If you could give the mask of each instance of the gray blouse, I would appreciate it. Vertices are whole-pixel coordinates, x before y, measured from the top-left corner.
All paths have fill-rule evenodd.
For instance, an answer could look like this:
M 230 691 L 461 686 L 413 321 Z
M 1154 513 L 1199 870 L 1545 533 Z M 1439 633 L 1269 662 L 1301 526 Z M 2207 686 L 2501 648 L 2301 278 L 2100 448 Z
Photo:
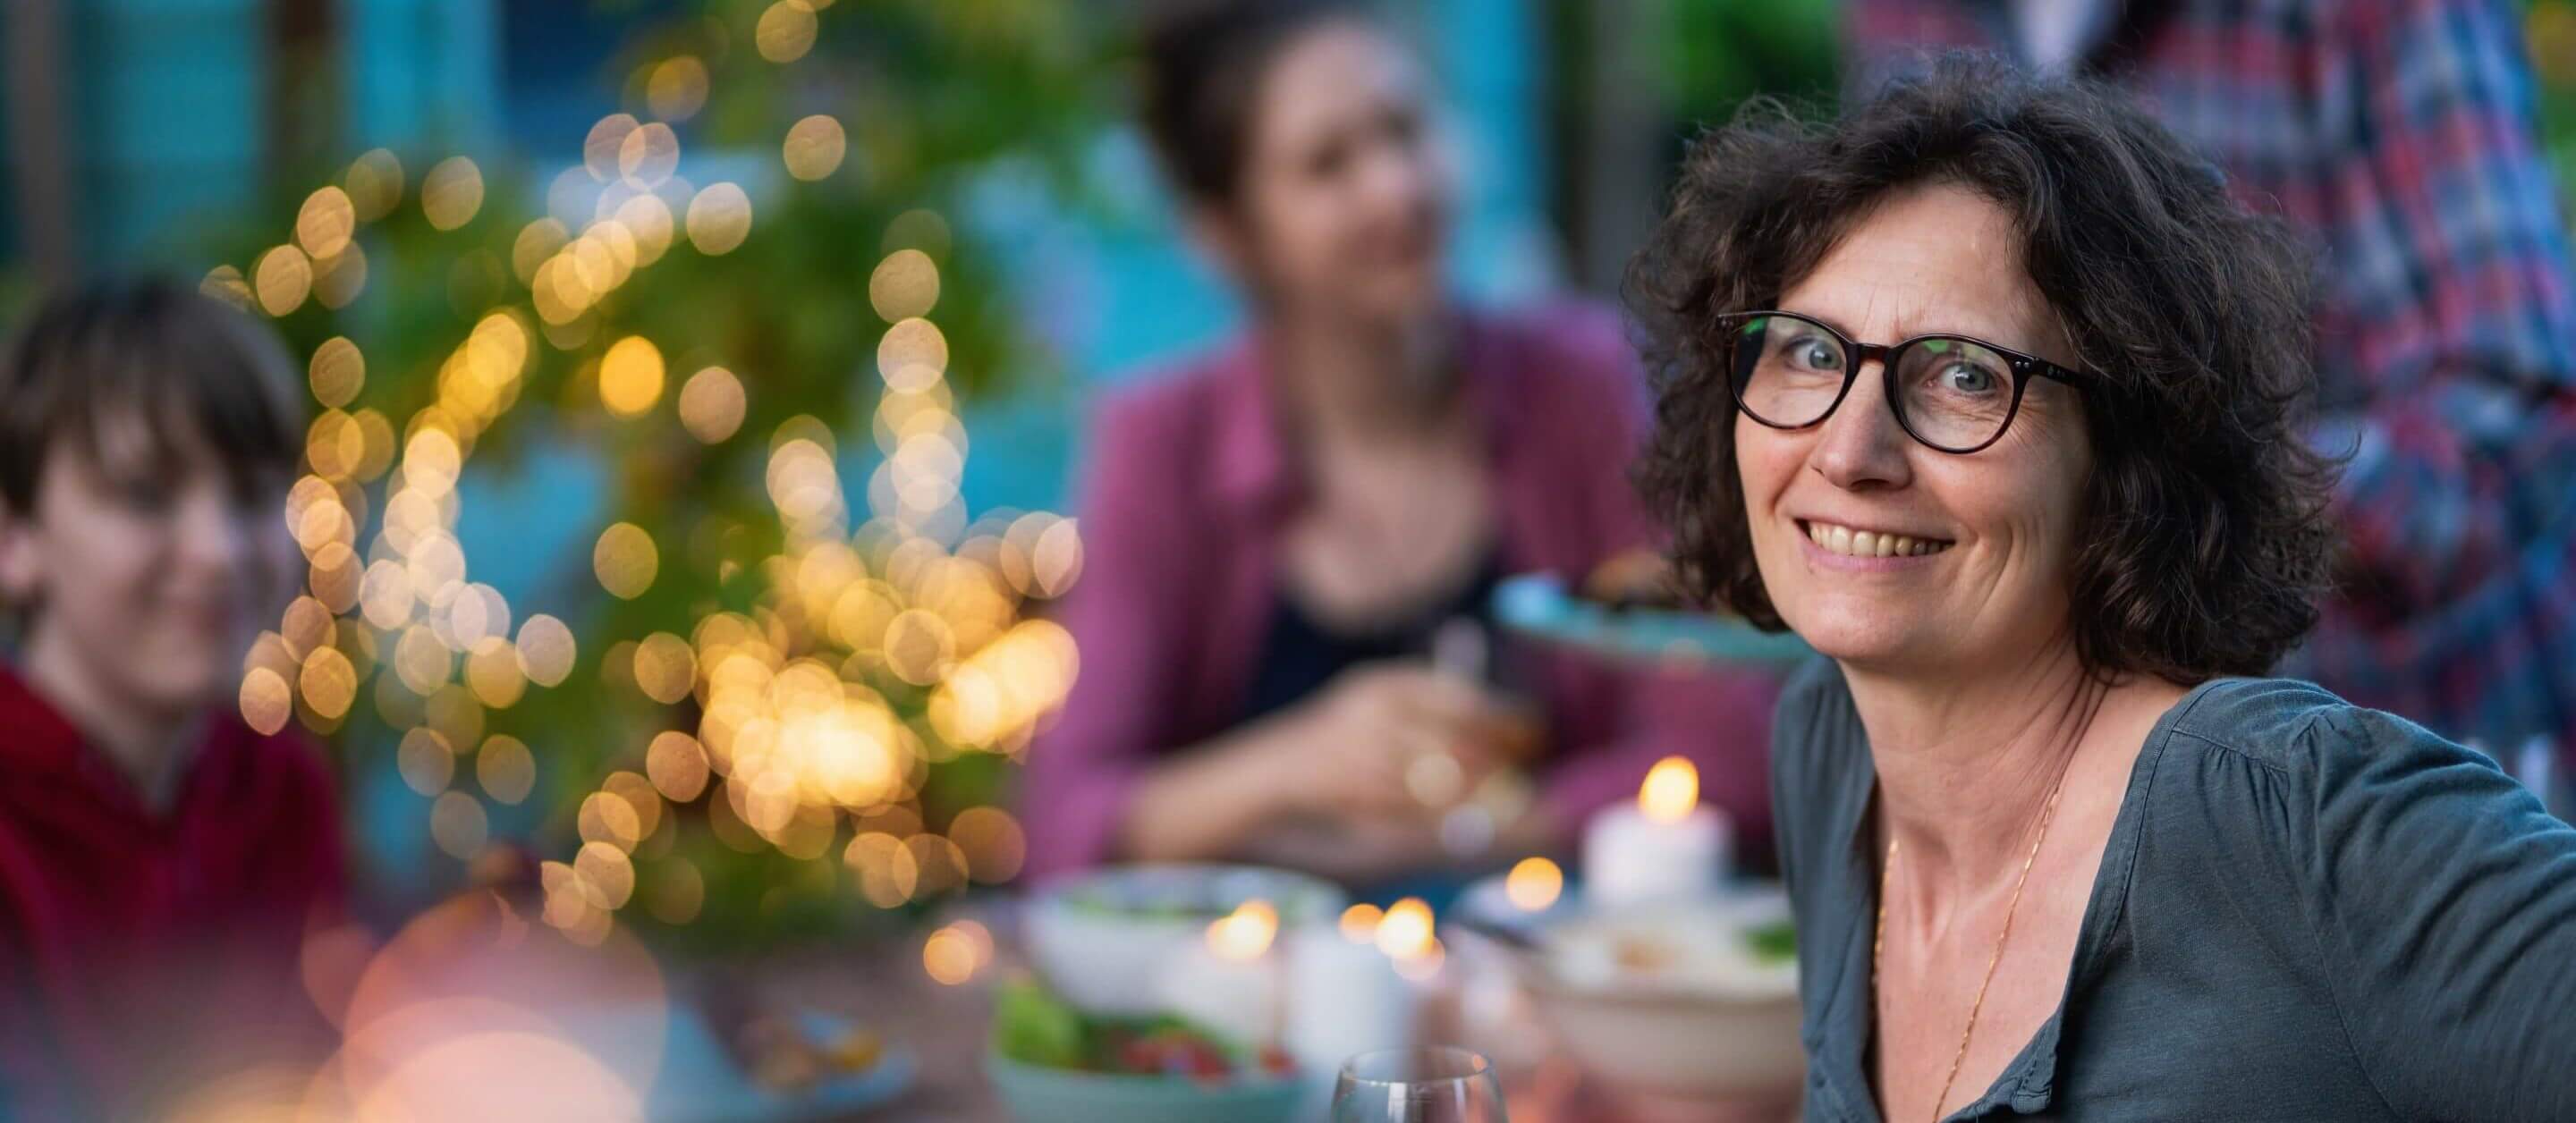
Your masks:
M 2236 678 L 2200 685 L 2157 722 L 2138 757 L 2091 891 L 2060 1006 L 1986 1091 L 1951 1119 L 2026 1115 L 2087 1120 L 2576 1120 L 2576 833 L 2484 757 L 2386 713 L 2354 707 L 2308 683 Z M 1872 820 L 1876 771 L 1841 670 L 1820 659 L 1793 678 L 1779 705 L 1772 776 L 1780 853 L 1799 929 L 1810 1120 L 1878 1120 L 1870 1063 L 1874 1013 L 1871 947 L 1878 883 Z

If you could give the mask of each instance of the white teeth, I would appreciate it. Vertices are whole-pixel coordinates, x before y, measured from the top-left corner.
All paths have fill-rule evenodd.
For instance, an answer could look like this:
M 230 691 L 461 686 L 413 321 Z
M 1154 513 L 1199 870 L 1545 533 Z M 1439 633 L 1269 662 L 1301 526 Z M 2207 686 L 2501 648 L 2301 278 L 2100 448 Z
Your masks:
M 1922 556 L 1940 552 L 1948 548 L 1948 543 L 1885 532 L 1857 531 L 1838 525 L 1811 522 L 1806 525 L 1807 536 L 1823 549 L 1836 554 L 1859 557 L 1885 557 Z

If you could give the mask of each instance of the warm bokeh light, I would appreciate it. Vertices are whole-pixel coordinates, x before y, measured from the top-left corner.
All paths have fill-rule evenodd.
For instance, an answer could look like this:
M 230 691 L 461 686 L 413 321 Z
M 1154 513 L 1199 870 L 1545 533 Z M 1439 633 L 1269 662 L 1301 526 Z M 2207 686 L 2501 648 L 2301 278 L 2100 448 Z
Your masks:
M 311 358 L 308 369 L 311 392 L 320 405 L 333 409 L 345 408 L 357 398 L 365 383 L 365 365 L 362 351 L 345 336 L 333 336 L 317 346 Z
M 460 860 L 469 860 L 481 851 L 488 840 L 489 825 L 487 813 L 479 801 L 465 792 L 451 791 L 438 796 L 431 808 L 430 825 L 432 838 L 444 853 Z
M 478 700 L 494 709 L 505 709 L 515 704 L 523 697 L 527 680 L 514 644 L 505 639 L 493 638 L 472 647 L 466 657 L 465 678 L 467 687 Z
M 703 106 L 708 96 L 709 74 L 706 65 L 695 56 L 683 55 L 664 60 L 654 65 L 646 81 L 646 103 L 655 116 L 670 121 L 683 121 L 697 113 Z
M 494 800 L 506 805 L 516 805 L 525 800 L 532 791 L 535 780 L 535 765 L 532 752 L 523 741 L 505 734 L 496 734 L 486 739 L 477 754 L 476 775 L 478 785 Z
M 520 626 L 517 647 L 522 670 L 530 681 L 545 687 L 559 686 L 571 672 L 576 656 L 576 640 L 567 625 L 551 615 L 540 613 L 529 616 Z
M 251 284 L 260 308 L 271 316 L 285 316 L 300 307 L 310 295 L 313 278 L 312 263 L 302 251 L 291 245 L 280 245 L 262 254 L 253 269 Z
M 357 220 L 352 197 L 339 186 L 326 186 L 310 194 L 299 209 L 295 225 L 295 242 L 313 259 L 327 259 L 339 254 L 349 246 Z
M 949 925 L 935 931 L 924 941 L 923 958 L 925 970 L 933 980 L 943 985 L 953 986 L 962 985 L 971 980 L 983 964 L 984 956 L 974 939 Z
M 455 757 L 449 741 L 438 731 L 424 726 L 410 729 L 402 737 L 397 750 L 397 770 L 407 786 L 423 796 L 435 796 L 445 791 L 453 780 Z
M 483 204 L 484 184 L 480 169 L 470 158 L 455 155 L 434 165 L 423 178 L 421 192 L 423 212 L 432 226 L 441 231 L 452 231 L 470 222 Z
M 1422 898 L 1405 897 L 1387 908 L 1373 936 L 1373 942 L 1380 951 L 1399 960 L 1419 957 L 1428 953 L 1435 942 L 1434 914 Z
M 575 874 L 593 906 L 610 911 L 623 907 L 631 896 L 634 888 L 634 869 L 624 849 L 605 841 L 594 841 L 583 844 L 574 861 Z
M 368 151 L 354 160 L 342 178 L 353 207 L 354 216 L 361 221 L 376 221 L 391 213 L 400 203 L 404 190 L 404 173 L 399 159 L 389 150 L 379 148 Z
M 602 359 L 599 374 L 599 389 L 603 404 L 614 415 L 631 418 L 649 411 L 660 398 L 665 380 L 665 366 L 660 350 L 642 336 L 626 336 L 613 344 Z
M 888 386 L 897 391 L 919 391 L 940 380 L 948 366 L 949 350 L 945 337 L 931 321 L 916 317 L 897 322 L 882 336 L 877 353 L 879 372 Z
M 1652 821 L 1668 823 L 1678 822 L 1690 817 L 1698 802 L 1699 779 L 1695 765 L 1684 757 L 1670 756 L 1658 761 L 1649 771 L 1640 788 L 1638 804 L 1643 814 Z
M 1251 961 L 1267 953 L 1279 929 L 1279 915 L 1275 906 L 1264 900 L 1255 899 L 1239 905 L 1233 912 L 1211 923 L 1206 930 L 1205 938 L 1208 949 L 1219 958 L 1235 961 Z
M 618 147 L 617 167 L 622 182 L 639 189 L 650 190 L 669 178 L 676 169 L 680 154 L 680 147 L 675 132 L 670 125 L 658 121 L 640 125 L 625 135 Z
M 648 747 L 645 774 L 661 795 L 674 803 L 689 803 L 703 793 L 709 776 L 709 767 L 705 751 L 698 741 L 685 732 L 671 730 L 658 733 Z
M 243 719 L 252 728 L 265 735 L 272 735 L 282 730 L 292 714 L 292 694 L 286 679 L 274 669 L 265 666 L 252 668 L 245 674 L 240 688 L 238 702 Z
M 1350 905 L 1338 919 L 1338 930 L 1345 939 L 1356 944 L 1369 944 L 1374 942 L 1385 915 L 1379 906 L 1366 902 Z
M 770 62 L 784 64 L 804 57 L 812 49 L 818 29 L 813 7 L 807 0 L 777 0 L 762 13 L 755 28 L 755 44 L 762 57 Z
M 640 122 L 631 114 L 615 113 L 602 118 L 588 131 L 583 144 L 583 167 L 595 182 L 610 183 L 621 176 L 618 166 L 620 154 L 627 137 L 640 127 Z
M 633 672 L 636 683 L 646 696 L 664 704 L 676 704 L 690 694 L 696 674 L 695 653 L 686 640 L 667 632 L 655 632 L 640 642 L 633 659 Z
M 871 305 L 880 317 L 892 323 L 928 315 L 936 305 L 940 291 L 940 278 L 936 264 L 928 254 L 918 249 L 902 249 L 890 254 L 879 263 L 870 278 L 869 291 Z
M 609 847 L 621 853 L 631 852 L 644 836 L 643 826 L 631 803 L 612 793 L 601 791 L 586 795 L 577 812 L 577 830 L 584 843 Z M 619 906 L 601 905 L 610 908 Z
M 1031 558 L 1032 595 L 1044 598 L 1059 597 L 1069 592 L 1081 573 L 1083 552 L 1077 519 L 1056 519 L 1037 536 Z
M 911 851 L 893 835 L 877 832 L 863 832 L 854 837 L 844 851 L 844 861 L 856 874 L 862 897 L 878 908 L 898 908 L 910 900 L 916 888 L 918 873 Z
M 789 128 L 782 145 L 783 160 L 788 173 L 798 180 L 817 181 L 826 178 L 839 168 L 846 155 L 847 140 L 845 130 L 838 120 L 828 115 L 818 114 L 804 117 Z
M 748 195 L 738 186 L 729 182 L 717 182 L 699 191 L 691 200 L 686 212 L 685 225 L 690 240 L 700 253 L 719 257 L 737 248 L 748 235 L 752 222 L 752 208 Z
M 659 260 L 669 248 L 675 232 L 675 220 L 669 205 L 656 194 L 638 194 L 622 202 L 610 218 L 632 238 L 635 249 L 634 266 L 648 266 Z
M 620 522 L 607 527 L 596 542 L 593 558 L 594 573 L 604 589 L 614 596 L 630 600 L 642 595 L 653 583 L 659 568 L 658 550 L 647 532 L 635 524 Z
M 346 655 L 336 649 L 327 647 L 316 650 L 305 661 L 299 673 L 298 687 L 306 704 L 323 717 L 336 720 L 346 714 L 355 698 L 359 674 Z
M 1561 868 L 1553 861 L 1544 857 L 1529 857 L 1513 866 L 1506 879 L 1506 896 L 1515 907 L 1526 912 L 1542 912 L 1555 904 L 1563 891 L 1564 877 Z
M 973 881 L 985 884 L 1000 884 L 1016 878 L 1025 862 L 1026 844 L 1024 829 L 1008 811 L 995 807 L 975 807 L 959 812 L 950 824 L 948 835 L 965 857 L 969 874 Z
M 513 273 L 525 284 L 534 284 L 540 267 L 561 250 L 570 240 L 570 234 L 564 224 L 548 216 L 534 220 L 524 226 L 514 240 L 511 253 Z
M 1440 973 L 1446 958 L 1445 945 L 1436 938 L 1427 942 L 1418 954 L 1394 958 L 1393 967 L 1399 975 L 1412 982 L 1425 983 L 1435 979 Z
M 705 444 L 716 444 L 728 439 L 739 429 L 747 408 L 746 395 L 739 379 L 723 367 L 710 367 L 695 373 L 682 387 L 676 402 L 682 425 L 694 438 Z

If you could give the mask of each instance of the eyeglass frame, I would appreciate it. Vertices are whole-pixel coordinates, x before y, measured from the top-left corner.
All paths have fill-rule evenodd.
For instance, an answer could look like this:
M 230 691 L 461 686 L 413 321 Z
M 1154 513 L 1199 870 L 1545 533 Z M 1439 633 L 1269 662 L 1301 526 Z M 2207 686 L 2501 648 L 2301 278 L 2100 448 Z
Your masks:
M 1901 429 L 1916 443 L 1948 455 L 1973 455 L 2000 441 L 2018 415 L 2029 380 L 2035 375 L 2073 386 L 2081 386 L 2082 374 L 2067 367 L 1972 336 L 1942 332 L 1918 334 L 1891 344 L 1865 344 L 1813 316 L 1776 309 L 1722 314 L 1714 319 L 1721 336 L 1726 339 L 1726 382 L 1731 399 L 1741 413 L 1768 428 L 1787 432 L 1814 427 L 1830 419 L 1847 397 L 1863 365 L 1875 359 L 1882 368 L 1883 394 Z M 1915 430 L 1899 404 L 1895 359 L 1908 348 L 1927 341 L 1951 341 L 1981 348 L 2002 357 L 2013 373 L 2013 394 L 2007 413 L 1992 435 L 1974 446 L 1956 449 L 1937 444 Z M 1736 385 L 1734 351 L 1743 323 L 1758 318 L 1786 318 L 1817 327 L 1842 346 L 1846 361 L 1842 384 L 1831 403 L 1813 420 L 1794 425 L 1775 422 L 1761 416 L 1744 399 L 1743 389 Z

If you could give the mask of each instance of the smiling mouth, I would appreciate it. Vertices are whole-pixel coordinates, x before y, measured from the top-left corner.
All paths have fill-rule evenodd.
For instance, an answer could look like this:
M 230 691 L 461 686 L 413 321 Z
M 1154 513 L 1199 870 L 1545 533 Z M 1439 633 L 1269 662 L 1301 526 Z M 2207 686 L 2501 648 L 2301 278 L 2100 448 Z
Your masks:
M 1858 530 L 1843 525 L 1801 520 L 1798 524 L 1807 537 L 1822 549 L 1834 554 L 1861 558 L 1919 556 L 1934 554 L 1948 550 L 1954 543 L 1948 540 L 1924 538 L 1886 532 Z

